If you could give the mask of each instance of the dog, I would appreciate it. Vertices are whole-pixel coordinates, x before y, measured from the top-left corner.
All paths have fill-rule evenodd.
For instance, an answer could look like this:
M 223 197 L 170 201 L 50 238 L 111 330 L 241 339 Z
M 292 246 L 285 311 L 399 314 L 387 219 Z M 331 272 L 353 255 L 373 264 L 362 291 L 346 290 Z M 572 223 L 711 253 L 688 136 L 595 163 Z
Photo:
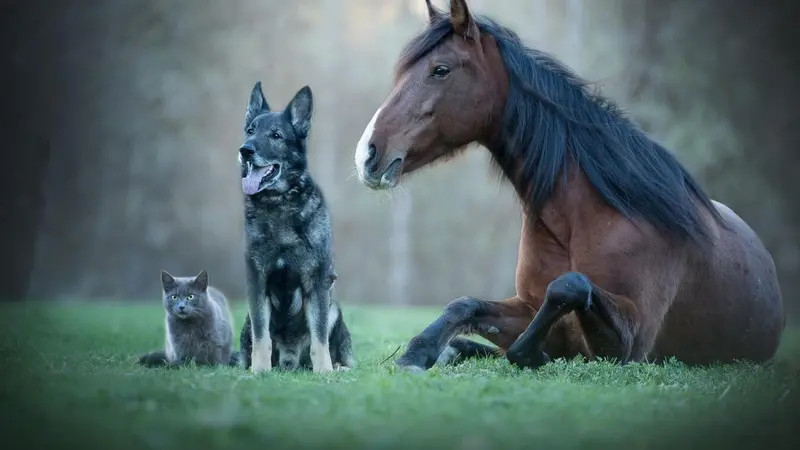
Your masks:
M 244 122 L 245 136 L 238 155 L 245 205 L 246 281 L 249 310 L 242 330 L 240 347 L 241 363 L 255 373 L 269 371 L 277 364 L 283 370 L 292 370 L 310 366 L 314 372 L 326 372 L 334 369 L 349 370 L 355 363 L 350 334 L 342 316 L 340 305 L 332 298 L 332 289 L 337 277 L 333 264 L 331 221 L 323 194 L 308 171 L 307 148 L 313 110 L 313 96 L 309 85 L 300 89 L 283 111 L 271 111 L 258 80 L 251 93 Z

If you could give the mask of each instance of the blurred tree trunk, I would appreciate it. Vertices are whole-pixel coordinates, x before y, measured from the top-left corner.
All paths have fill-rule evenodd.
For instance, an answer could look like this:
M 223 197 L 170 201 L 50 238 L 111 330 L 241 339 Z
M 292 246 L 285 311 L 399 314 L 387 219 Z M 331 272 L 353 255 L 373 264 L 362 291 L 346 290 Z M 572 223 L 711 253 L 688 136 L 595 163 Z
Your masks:
M 391 260 L 391 303 L 395 305 L 407 305 L 411 299 L 409 297 L 409 279 L 411 263 L 410 258 L 410 221 L 412 213 L 412 200 L 408 192 L 400 192 L 392 201 L 392 222 L 390 242 Z

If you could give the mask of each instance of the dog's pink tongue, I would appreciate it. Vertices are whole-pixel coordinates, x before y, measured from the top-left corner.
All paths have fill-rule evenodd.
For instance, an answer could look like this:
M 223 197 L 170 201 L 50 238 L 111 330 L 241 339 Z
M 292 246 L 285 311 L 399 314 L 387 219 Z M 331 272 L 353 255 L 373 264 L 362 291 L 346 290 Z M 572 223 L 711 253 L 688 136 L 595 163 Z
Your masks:
M 242 188 L 245 195 L 252 195 L 258 192 L 258 190 L 261 181 L 264 176 L 273 166 L 267 166 L 265 167 L 255 167 L 250 170 L 246 176 L 247 177 L 242 178 Z

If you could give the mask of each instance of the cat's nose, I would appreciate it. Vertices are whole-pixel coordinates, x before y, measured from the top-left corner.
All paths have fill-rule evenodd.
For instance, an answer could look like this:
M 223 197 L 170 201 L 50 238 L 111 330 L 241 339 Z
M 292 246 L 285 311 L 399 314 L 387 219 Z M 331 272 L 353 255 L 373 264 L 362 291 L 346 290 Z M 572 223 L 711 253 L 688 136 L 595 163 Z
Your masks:
M 177 307 L 178 311 L 182 313 L 185 312 L 186 308 L 185 304 L 179 304 Z

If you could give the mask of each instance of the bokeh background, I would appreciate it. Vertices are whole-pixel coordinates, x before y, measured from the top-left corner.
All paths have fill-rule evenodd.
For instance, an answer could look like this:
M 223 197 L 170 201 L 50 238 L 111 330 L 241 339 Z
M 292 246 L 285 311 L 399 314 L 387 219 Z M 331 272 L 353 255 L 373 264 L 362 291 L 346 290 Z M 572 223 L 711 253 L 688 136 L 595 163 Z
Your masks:
M 160 269 L 187 276 L 207 268 L 214 283 L 236 301 L 243 298 L 242 198 L 236 160 L 247 100 L 254 81 L 261 80 L 272 108 L 282 108 L 302 85 L 311 85 L 316 101 L 310 149 L 311 169 L 327 196 L 334 224 L 338 297 L 345 303 L 392 305 L 441 305 L 464 294 L 499 300 L 512 294 L 521 216 L 512 191 L 490 171 L 487 152 L 477 148 L 454 162 L 421 171 L 393 194 L 370 192 L 354 177 L 353 151 L 363 128 L 390 90 L 394 63 L 407 39 L 424 26 L 424 0 L 147 0 L 135 1 L 63 0 L 56 2 L 2 2 L 1 50 L 10 56 L 1 74 L 4 147 L 3 272 L 0 296 L 8 300 L 89 299 L 158 302 Z M 623 105 L 652 136 L 674 151 L 714 198 L 728 204 L 755 228 L 774 255 L 789 310 L 796 314 L 800 284 L 800 204 L 795 188 L 800 175 L 800 128 L 797 124 L 797 28 L 790 2 L 730 0 L 470 0 L 473 12 L 487 14 L 514 29 L 532 46 L 552 52 Z

